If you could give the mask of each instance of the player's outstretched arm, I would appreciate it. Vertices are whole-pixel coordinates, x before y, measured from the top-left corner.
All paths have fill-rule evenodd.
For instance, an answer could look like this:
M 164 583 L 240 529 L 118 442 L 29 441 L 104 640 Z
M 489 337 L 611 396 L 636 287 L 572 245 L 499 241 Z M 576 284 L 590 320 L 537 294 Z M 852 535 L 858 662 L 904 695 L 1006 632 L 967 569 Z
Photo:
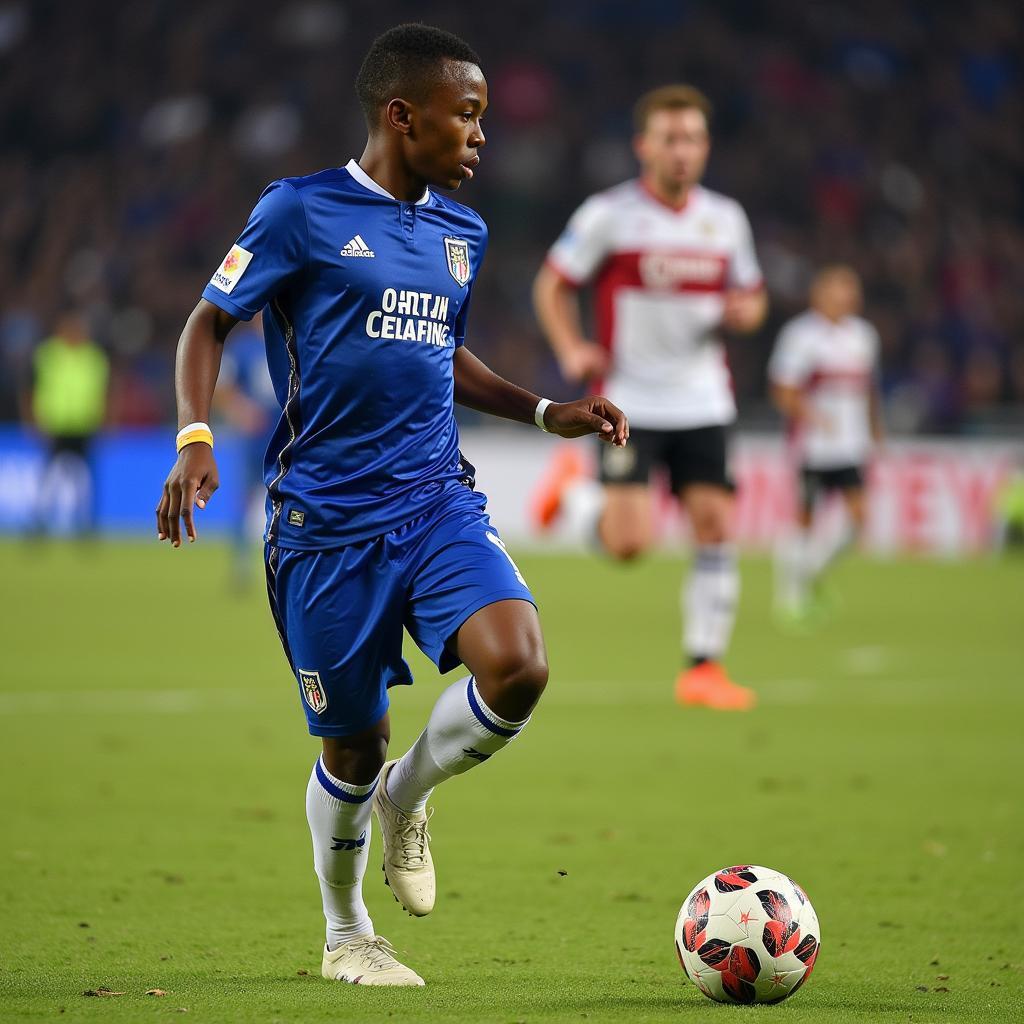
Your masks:
M 533 423 L 539 400 L 538 396 L 501 378 L 463 346 L 456 350 L 454 360 L 455 402 L 481 412 L 524 423 Z M 626 416 L 618 408 L 601 396 L 593 396 L 573 402 L 549 404 L 542 414 L 546 431 L 568 438 L 597 434 L 601 440 L 623 447 L 630 436 Z
M 727 329 L 739 334 L 749 334 L 759 329 L 766 318 L 768 310 L 768 298 L 766 289 L 762 287 L 754 290 L 731 289 L 726 292 L 722 323 Z
M 872 441 L 877 448 L 881 448 L 885 440 L 885 431 L 882 396 L 879 382 L 875 379 L 871 383 L 869 391 L 869 422 Z
M 608 367 L 608 354 L 601 346 L 584 338 L 580 321 L 579 306 L 576 290 L 550 266 L 545 263 L 537 274 L 533 287 L 534 308 L 541 328 L 558 361 L 563 377 L 574 383 L 587 381 L 605 372 Z
M 221 362 L 224 339 L 238 320 L 203 298 L 196 306 L 185 325 L 177 347 L 175 382 L 179 427 L 208 421 L 212 398 Z M 210 444 L 198 440 L 183 447 L 165 483 L 156 511 L 158 540 L 170 539 L 173 548 L 181 545 L 180 519 L 184 519 L 186 533 L 191 543 L 197 539 L 192 506 L 203 508 L 219 485 L 218 471 Z

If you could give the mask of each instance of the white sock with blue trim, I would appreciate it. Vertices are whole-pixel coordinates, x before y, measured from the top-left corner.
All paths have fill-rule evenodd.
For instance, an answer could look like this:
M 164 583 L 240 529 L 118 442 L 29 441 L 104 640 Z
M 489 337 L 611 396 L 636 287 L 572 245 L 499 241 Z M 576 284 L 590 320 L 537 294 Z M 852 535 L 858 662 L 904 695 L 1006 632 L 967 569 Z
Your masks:
M 451 685 L 439 697 L 425 729 L 410 749 L 391 770 L 387 779 L 387 794 L 393 803 L 408 814 L 422 813 L 435 785 L 486 761 L 516 737 L 530 719 L 509 723 L 493 713 L 483 700 L 471 675 Z
M 327 925 L 326 940 L 328 948 L 332 949 L 361 935 L 374 935 L 374 930 L 362 896 L 362 883 L 370 847 L 372 796 L 378 781 L 362 786 L 345 783 L 330 774 L 318 757 L 309 780 L 306 796 L 306 812 L 312 838 L 315 871 L 319 880 Z

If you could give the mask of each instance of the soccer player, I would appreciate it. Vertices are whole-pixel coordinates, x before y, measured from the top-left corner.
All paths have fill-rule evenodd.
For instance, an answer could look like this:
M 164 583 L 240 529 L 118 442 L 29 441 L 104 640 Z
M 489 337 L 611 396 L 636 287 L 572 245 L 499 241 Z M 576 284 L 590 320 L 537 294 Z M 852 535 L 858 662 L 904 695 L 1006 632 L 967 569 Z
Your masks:
M 597 538 L 609 556 L 631 560 L 650 546 L 653 536 L 650 472 L 656 467 L 665 469 L 672 489 L 689 516 L 696 548 L 693 569 L 682 593 L 684 666 L 675 683 L 679 703 L 742 711 L 754 705 L 755 693 L 730 681 L 721 664 L 732 630 L 739 590 L 733 529 L 733 486 L 727 467 L 727 430 L 737 414 L 720 329 L 749 334 L 761 325 L 768 306 L 748 220 L 737 202 L 700 185 L 710 150 L 708 99 L 690 85 L 668 85 L 644 95 L 636 105 L 634 149 L 642 169 L 639 178 L 589 197 L 574 214 L 535 280 L 534 297 L 538 318 L 567 380 L 587 383 L 603 377 L 608 394 L 629 416 L 633 436 L 628 449 L 600 453 L 600 487 L 584 477 L 580 457 L 562 450 L 540 490 L 535 511 L 541 526 L 550 525 L 563 510 L 575 528 Z M 597 343 L 584 338 L 576 290 L 588 282 L 594 287 Z
M 464 344 L 471 289 L 483 259 L 488 231 L 478 214 L 440 194 L 473 177 L 479 163 L 488 90 L 475 53 L 463 40 L 431 26 L 403 24 L 375 39 L 356 78 L 356 91 L 368 123 L 368 140 L 357 163 L 270 184 L 191 315 L 179 342 L 176 375 L 180 451 L 157 508 L 157 535 L 175 547 L 196 537 L 193 505 L 205 508 L 218 483 L 207 416 L 225 338 L 234 325 L 263 309 L 268 362 L 283 411 L 265 460 L 268 502 L 265 555 L 270 604 L 309 724 L 323 748 L 308 781 L 306 808 L 327 928 L 321 973 L 331 979 L 373 985 L 423 985 L 371 923 L 362 896 L 372 807 L 382 831 L 386 878 L 400 903 L 415 916 L 431 912 L 436 894 L 425 807 L 434 786 L 487 761 L 521 732 L 546 684 L 548 669 L 539 621 L 529 589 L 485 512 L 485 497 L 474 490 L 474 469 L 461 455 L 452 401 L 571 438 L 594 433 L 621 447 L 629 435 L 625 416 L 603 397 L 554 404 L 494 375 Z M 444 672 L 464 663 L 470 673 L 442 692 L 423 732 L 402 758 L 385 763 L 389 734 L 388 687 L 413 681 L 402 655 L 402 626 Z
M 863 529 L 865 517 L 864 467 L 874 444 L 879 444 L 882 434 L 879 394 L 874 382 L 879 345 L 878 333 L 870 323 L 858 316 L 862 300 L 860 279 L 854 270 L 844 264 L 824 267 L 813 279 L 810 294 L 810 309 L 789 321 L 781 330 L 768 367 L 774 402 L 790 425 L 792 449 L 800 469 L 800 497 L 796 529 L 778 545 L 776 564 L 776 607 L 784 621 L 803 622 L 815 609 L 817 588 L 826 569 Z M 841 495 L 847 515 L 842 531 L 814 530 L 815 510 L 819 497 L 832 493 Z

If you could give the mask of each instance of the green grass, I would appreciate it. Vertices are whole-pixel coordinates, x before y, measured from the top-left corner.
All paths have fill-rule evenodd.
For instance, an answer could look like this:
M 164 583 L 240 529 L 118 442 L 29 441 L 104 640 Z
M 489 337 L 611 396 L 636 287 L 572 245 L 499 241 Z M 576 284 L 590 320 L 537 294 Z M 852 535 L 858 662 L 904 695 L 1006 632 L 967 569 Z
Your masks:
M 303 810 L 305 780 L 315 754 L 260 589 L 240 597 L 227 590 L 227 552 L 208 542 L 177 553 L 152 545 L 28 549 L 0 544 L 5 642 L 0 700 L 0 1019 L 139 1021 L 185 1017 L 193 1021 L 726 1021 L 1004 1021 L 1023 1018 L 1024 815 L 1021 742 L 1024 564 L 847 562 L 836 578 L 846 606 L 840 616 L 806 639 L 778 634 L 768 614 L 769 566 L 758 559 L 744 563 L 744 604 L 729 666 L 762 692 L 759 710 L 742 717 L 678 709 L 670 700 L 677 655 L 679 560 L 665 557 L 624 569 L 583 557 L 521 557 L 520 563 L 540 599 L 552 664 L 552 682 L 534 721 L 512 750 L 437 792 L 434 853 L 439 875 L 438 909 L 423 921 L 404 916 L 381 883 L 373 853 L 367 895 L 376 925 L 428 981 L 426 990 L 374 991 L 327 983 L 318 977 L 322 923 Z M 751 861 L 785 869 L 809 890 L 823 927 L 823 951 L 812 980 L 794 999 L 773 1008 L 713 1006 L 685 981 L 673 954 L 672 927 L 679 904 L 695 881 L 721 865 Z M 418 684 L 393 696 L 394 748 L 400 752 L 420 729 L 441 682 L 417 653 Z M 81 993 L 101 985 L 125 995 L 91 999 Z

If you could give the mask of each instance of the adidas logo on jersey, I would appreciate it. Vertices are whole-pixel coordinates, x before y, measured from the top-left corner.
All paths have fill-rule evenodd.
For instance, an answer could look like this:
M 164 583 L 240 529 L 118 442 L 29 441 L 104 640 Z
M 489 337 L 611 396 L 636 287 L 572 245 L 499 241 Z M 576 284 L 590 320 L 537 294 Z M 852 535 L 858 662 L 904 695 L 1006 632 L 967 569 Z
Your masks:
M 368 247 L 360 235 L 358 234 L 340 250 L 340 256 L 352 257 L 375 258 L 375 252 Z

